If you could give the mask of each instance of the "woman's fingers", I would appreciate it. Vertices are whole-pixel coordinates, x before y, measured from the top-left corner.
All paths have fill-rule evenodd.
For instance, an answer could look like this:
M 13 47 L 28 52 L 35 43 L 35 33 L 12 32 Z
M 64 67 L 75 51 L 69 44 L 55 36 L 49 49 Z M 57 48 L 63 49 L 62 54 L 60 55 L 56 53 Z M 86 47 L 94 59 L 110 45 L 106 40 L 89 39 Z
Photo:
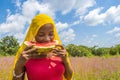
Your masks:
M 64 50 L 65 49 L 63 45 L 57 44 L 56 47 L 58 49 L 60 49 Z
M 23 50 L 26 51 L 32 48 L 34 46 L 32 45 L 28 45 L 30 46 L 25 46 L 27 47 Z
M 32 48 L 26 51 L 24 51 L 26 54 L 34 52 L 38 49 L 36 48 Z
M 28 60 L 32 58 L 43 58 L 47 57 L 47 55 L 36 53 L 38 52 L 31 52 L 33 53 L 26 54 L 22 54 L 25 59 Z
M 22 53 L 23 54 L 27 54 L 33 52 L 34 52 L 38 49 L 37 48 L 33 48 L 33 45 L 29 45 L 31 46 L 27 46 Z
M 27 60 L 29 60 L 29 55 L 27 54 L 22 54 L 23 57 Z
M 23 56 L 26 60 L 30 60 L 28 59 L 32 58 L 32 56 L 36 55 L 37 52 L 35 51 L 38 49 L 34 48 L 32 47 L 34 46 L 27 46 L 24 50 L 21 55 L 22 55 L 22 58 Z
M 37 56 L 39 55 L 36 53 L 30 53 L 28 54 L 22 54 L 23 57 L 27 60 L 28 60 Z
M 66 49 L 62 50 L 55 48 L 55 50 L 54 48 L 52 52 L 56 55 L 54 56 L 58 56 L 62 57 L 66 56 Z
M 56 48 L 55 49 L 54 48 L 52 52 L 56 53 L 65 54 L 66 52 L 66 50 L 60 50 Z

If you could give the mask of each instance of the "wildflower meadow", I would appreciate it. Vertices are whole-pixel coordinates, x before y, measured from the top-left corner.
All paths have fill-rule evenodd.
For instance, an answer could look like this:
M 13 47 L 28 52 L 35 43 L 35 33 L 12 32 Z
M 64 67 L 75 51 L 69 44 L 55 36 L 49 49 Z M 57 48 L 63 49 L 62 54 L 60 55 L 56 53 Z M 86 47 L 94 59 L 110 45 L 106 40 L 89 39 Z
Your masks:
M 120 80 L 120 56 L 110 57 L 97 57 L 93 56 L 95 57 L 72 57 L 70 58 L 71 62 L 74 72 L 73 80 Z M 9 80 L 10 70 L 11 66 L 13 65 L 14 59 L 16 57 L 12 56 L 9 56 L 5 57 L 0 57 L 0 80 Z

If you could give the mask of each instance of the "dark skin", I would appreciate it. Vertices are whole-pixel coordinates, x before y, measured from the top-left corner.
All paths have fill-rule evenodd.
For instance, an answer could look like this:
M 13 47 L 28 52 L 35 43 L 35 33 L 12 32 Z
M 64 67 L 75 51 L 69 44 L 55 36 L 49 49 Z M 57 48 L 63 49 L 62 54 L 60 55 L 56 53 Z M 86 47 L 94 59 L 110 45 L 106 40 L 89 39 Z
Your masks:
M 25 72 L 25 65 L 28 60 L 32 58 L 40 58 L 49 57 L 49 58 L 53 56 L 57 56 L 61 58 L 64 64 L 65 70 L 65 71 L 64 75 L 67 80 L 71 80 L 73 72 L 72 68 L 71 67 L 71 66 L 68 61 L 68 57 L 66 56 L 67 54 L 66 49 L 62 46 L 64 45 L 55 45 L 58 46 L 62 49 L 59 49 L 55 48 L 50 52 L 46 54 L 48 55 L 40 55 L 36 52 L 37 48 L 32 48 L 32 46 L 27 46 L 22 52 L 18 60 L 17 61 L 16 66 L 15 64 L 15 68 L 14 71 L 15 69 L 15 74 L 18 75 L 23 72 Z M 53 25 L 49 23 L 44 25 L 39 29 L 39 30 L 35 37 L 35 40 L 40 43 L 44 43 L 53 41 L 54 40 L 54 36 Z M 22 77 L 18 79 L 14 77 L 13 76 L 13 80 L 24 80 L 24 74 Z

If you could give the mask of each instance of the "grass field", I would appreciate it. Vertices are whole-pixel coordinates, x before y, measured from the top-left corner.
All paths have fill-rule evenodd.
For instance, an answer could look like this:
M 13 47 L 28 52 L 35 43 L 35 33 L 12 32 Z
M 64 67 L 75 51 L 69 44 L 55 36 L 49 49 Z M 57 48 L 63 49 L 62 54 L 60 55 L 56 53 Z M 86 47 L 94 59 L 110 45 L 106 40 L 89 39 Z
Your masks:
M 71 59 L 72 66 L 74 70 L 74 79 L 72 80 L 120 80 L 120 56 L 115 56 L 117 57 L 110 57 L 106 58 L 100 57 L 89 57 L 91 58 L 85 57 L 73 57 L 69 58 Z M 0 80 L 9 80 L 8 77 L 10 73 L 8 72 L 10 72 L 10 68 L 12 65 L 14 60 L 14 56 L 9 56 L 11 57 L 0 57 Z

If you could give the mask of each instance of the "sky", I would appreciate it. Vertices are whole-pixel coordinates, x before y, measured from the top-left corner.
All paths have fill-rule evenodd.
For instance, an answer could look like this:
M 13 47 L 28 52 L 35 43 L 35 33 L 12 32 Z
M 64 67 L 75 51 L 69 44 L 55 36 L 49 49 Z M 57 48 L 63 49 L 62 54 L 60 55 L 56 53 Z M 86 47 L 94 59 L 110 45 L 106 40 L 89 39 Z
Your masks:
M 97 46 L 100 47 L 110 47 L 120 44 L 120 0 L 1 0 L 0 3 L 0 39 L 1 39 L 6 36 L 10 36 L 13 35 L 14 37 L 18 39 L 19 43 L 23 43 L 22 42 L 24 39 L 27 32 L 27 30 L 31 22 L 31 21 L 36 14 L 43 13 L 47 14 L 53 18 L 55 22 L 56 27 L 62 42 L 66 45 L 71 44 L 88 46 L 89 47 Z

